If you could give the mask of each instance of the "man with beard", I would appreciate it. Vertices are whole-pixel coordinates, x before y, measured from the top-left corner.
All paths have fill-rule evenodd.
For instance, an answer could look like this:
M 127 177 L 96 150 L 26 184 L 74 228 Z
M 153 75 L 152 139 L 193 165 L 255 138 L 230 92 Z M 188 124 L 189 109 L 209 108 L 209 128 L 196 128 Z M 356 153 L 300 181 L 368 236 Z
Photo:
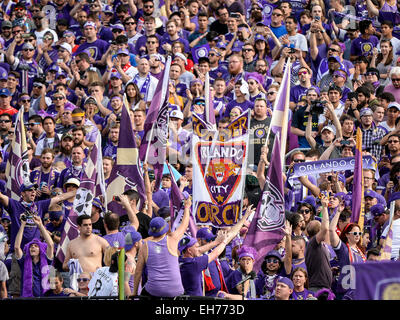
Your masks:
M 119 139 L 120 126 L 117 122 L 115 124 L 111 126 L 108 136 L 108 141 L 104 148 L 103 149 L 103 156 L 108 156 L 112 158 L 114 160 L 116 159 L 118 143 Z
M 72 166 L 71 157 L 72 149 L 74 145 L 73 139 L 74 139 L 72 134 L 69 132 L 65 132 L 62 136 L 60 144 L 60 153 L 55 157 L 54 162 L 55 163 L 60 162 L 64 162 L 64 164 L 68 167 Z
M 54 187 L 57 183 L 58 178 L 60 173 L 53 169 L 52 164 L 53 166 L 55 154 L 53 150 L 49 148 L 45 148 L 42 152 L 40 157 L 41 167 L 34 170 L 30 173 L 30 181 L 35 184 L 39 186 L 37 190 L 37 199 L 42 200 L 50 198 L 51 192 Z
M 160 43 L 162 39 L 160 35 L 156 33 L 156 22 L 155 18 L 151 16 L 148 16 L 144 18 L 144 35 L 141 36 L 136 42 L 135 48 L 135 52 L 133 52 L 137 55 L 142 53 L 140 52 L 145 52 L 146 48 L 146 46 L 147 38 L 152 35 L 157 37 L 159 41 L 158 42 Z
M 222 6 L 216 10 L 216 14 L 217 20 L 214 21 L 210 26 L 209 31 L 215 31 L 220 35 L 224 35 L 228 33 L 227 21 L 229 17 L 229 13 L 226 7 Z
M 1 36 L 4 40 L 4 48 L 7 49 L 8 45 L 13 41 L 12 28 L 12 22 L 8 20 L 4 20 L 2 23 L 1 28 Z
M 99 131 L 97 127 L 91 120 L 87 119 L 86 120 L 85 112 L 82 108 L 77 108 L 72 111 L 72 120 L 76 128 L 82 128 L 84 132 L 84 139 L 83 141 L 84 147 L 92 147 L 95 143 L 97 138 L 97 134 L 99 134 Z M 85 102 L 86 105 L 89 100 L 88 98 Z
M 226 80 L 228 79 L 228 71 L 226 67 L 219 63 L 221 59 L 222 55 L 217 48 L 211 48 L 208 55 L 209 61 L 210 70 L 209 73 L 210 80 L 210 84 L 214 84 L 215 79 L 220 78 L 222 78 Z
M 321 78 L 321 79 L 318 84 L 319 88 L 324 88 L 329 87 L 330 84 L 333 83 L 333 75 L 335 71 L 339 69 L 343 69 L 344 71 L 344 67 L 340 60 L 340 56 L 331 56 L 327 58 L 328 62 L 328 70 Z
M 235 84 L 238 80 L 243 78 L 244 76 L 243 63 L 243 58 L 241 55 L 237 54 L 232 54 L 229 58 L 228 66 L 229 78 L 230 79 L 226 87 L 225 94 L 229 94 L 235 88 Z
M 301 99 L 312 86 L 311 80 L 312 76 L 312 72 L 309 68 L 301 66 L 298 72 L 299 84 L 291 87 L 290 90 L 290 108 L 293 110 Z
M 307 267 L 305 263 L 305 255 L 306 241 L 303 235 L 286 235 L 286 242 L 285 247 L 287 250 L 284 260 L 285 270 L 287 274 L 291 274 L 294 269 L 298 267 L 301 267 L 307 270 Z M 304 223 L 304 231 L 302 227 L 303 232 L 306 230 Z
M 44 12 L 40 11 L 41 12 L 37 13 L 32 17 L 35 23 L 36 28 L 35 29 L 34 33 L 36 36 L 37 41 L 36 44 L 38 45 L 42 45 L 43 43 L 43 38 L 46 33 L 49 32 L 53 35 L 54 41 L 55 44 L 58 40 L 58 36 L 56 32 L 48 27 L 47 19 Z
M 45 134 L 42 124 L 42 118 L 38 115 L 34 115 L 29 118 L 28 122 L 27 131 L 27 141 L 34 149 L 36 148 L 36 144 L 41 137 Z
M 58 180 L 57 187 L 62 188 L 63 188 L 66 181 L 70 178 L 75 178 L 79 180 L 80 181 L 82 177 L 84 170 L 84 164 L 85 154 L 84 149 L 80 146 L 75 146 L 72 148 L 71 157 L 72 165 L 62 170 L 62 171 Z

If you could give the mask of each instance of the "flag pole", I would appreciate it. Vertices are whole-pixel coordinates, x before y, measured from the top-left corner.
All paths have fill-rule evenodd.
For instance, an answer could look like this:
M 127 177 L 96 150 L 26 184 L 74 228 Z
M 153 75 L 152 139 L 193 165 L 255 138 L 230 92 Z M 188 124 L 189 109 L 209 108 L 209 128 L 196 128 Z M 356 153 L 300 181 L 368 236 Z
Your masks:
M 242 196 L 240 210 L 240 216 L 241 218 L 243 207 L 243 201 L 245 189 L 246 180 L 247 172 L 248 157 L 249 147 L 249 135 L 247 135 L 246 148 L 246 152 L 245 159 L 246 163 L 244 169 L 245 167 L 245 170 L 244 175 L 245 175 L 242 187 L 242 193 L 241 191 Z M 251 118 L 250 116 L 251 114 L 249 111 L 248 114 L 248 119 L 247 128 L 249 131 Z M 243 175 L 243 172 L 242 173 Z

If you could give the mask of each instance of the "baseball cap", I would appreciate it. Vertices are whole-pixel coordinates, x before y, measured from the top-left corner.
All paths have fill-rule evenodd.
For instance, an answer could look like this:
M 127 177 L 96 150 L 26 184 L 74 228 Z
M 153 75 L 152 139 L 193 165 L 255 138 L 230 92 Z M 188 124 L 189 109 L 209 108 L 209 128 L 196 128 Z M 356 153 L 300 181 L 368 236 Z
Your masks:
M 129 51 L 126 49 L 120 49 L 117 51 L 117 55 L 121 54 L 125 55 L 129 55 Z
M 74 178 L 70 178 L 64 183 L 64 187 L 68 185 L 74 185 L 78 187 L 78 189 L 80 185 L 80 181 L 78 179 Z
M 400 111 L 400 104 L 396 102 L 392 102 L 388 104 L 387 109 L 391 108 L 395 108 Z
M 179 110 L 174 110 L 170 112 L 170 118 L 177 118 L 181 120 L 185 119 L 184 118 L 183 113 Z
M 329 126 L 324 126 L 321 131 L 321 134 L 324 130 L 328 130 L 332 132 L 333 134 L 334 132 L 334 130 Z
M 37 189 L 38 187 L 38 185 L 36 184 L 31 183 L 27 184 L 22 184 L 20 187 L 20 192 L 22 192 L 33 189 Z
M 185 236 L 179 241 L 178 248 L 178 249 L 180 252 L 181 253 L 186 249 L 191 247 L 197 243 L 197 239 L 194 238 L 189 236 Z
M 84 105 L 91 103 L 93 104 L 97 104 L 96 99 L 94 97 L 90 96 L 87 98 L 86 99 L 84 103 Z
M 201 228 L 197 231 L 196 236 L 197 239 L 202 239 L 208 241 L 216 239 L 214 238 L 216 237 L 208 227 L 204 227 L 202 228 Z
M 62 48 L 66 50 L 71 54 L 72 54 L 72 49 L 71 45 L 65 42 L 61 44 L 57 47 Z
M 95 23 L 96 22 L 91 21 L 87 21 L 84 25 L 84 28 L 88 27 L 92 27 L 96 29 L 97 29 L 97 27 Z
M 73 136 L 71 132 L 66 132 L 62 135 L 61 140 L 67 139 L 65 138 L 71 138 L 69 139 L 73 140 Z
M 6 88 L 2 88 L 1 90 L 0 88 L 0 96 L 9 96 L 11 95 L 10 91 Z
M 369 115 L 373 115 L 373 111 L 369 108 L 362 108 L 360 111 L 360 117 L 367 115 L 367 116 Z
M 124 247 L 126 251 L 130 250 L 135 244 L 136 243 L 142 239 L 142 237 L 140 233 L 136 231 L 132 231 L 132 232 L 127 233 L 125 237 L 125 245 Z
M 29 49 L 35 49 L 35 48 L 30 42 L 26 42 L 26 44 L 25 42 L 22 48 L 22 50 Z
M 2 23 L 1 27 L 3 28 L 5 27 L 9 27 L 11 28 L 13 26 L 11 21 L 7 20 L 4 20 Z

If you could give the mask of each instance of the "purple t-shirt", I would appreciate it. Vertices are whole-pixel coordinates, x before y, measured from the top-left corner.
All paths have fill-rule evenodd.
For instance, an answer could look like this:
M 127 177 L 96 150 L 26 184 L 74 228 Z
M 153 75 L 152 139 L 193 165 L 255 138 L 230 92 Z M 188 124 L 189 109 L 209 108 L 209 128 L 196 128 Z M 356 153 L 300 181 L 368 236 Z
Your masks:
M 21 202 L 13 199 L 9 197 L 9 205 L 4 209 L 9 213 L 11 220 L 12 228 L 11 228 L 10 251 L 13 252 L 14 248 L 15 239 L 21 225 L 20 220 L 20 215 L 28 210 Z M 28 219 L 25 227 L 21 244 L 21 249 L 23 249 L 25 245 L 30 242 L 35 238 L 40 239 L 40 230 L 33 221 L 33 219 Z M 40 218 L 47 212 L 50 204 L 50 199 L 39 201 L 34 203 L 37 210 L 31 209 L 33 211 L 37 213 Z
M 299 100 L 300 101 L 303 95 L 304 97 L 308 88 L 304 87 L 299 84 L 300 85 L 296 85 L 290 88 L 290 102 L 293 102 L 297 104 Z
M 238 107 L 241 108 L 242 112 L 244 112 L 249 109 L 253 109 L 254 105 L 253 103 L 247 100 L 243 101 L 245 102 L 240 103 L 235 100 L 231 100 L 226 106 L 224 117 L 229 117 L 230 112 L 234 107 Z
M 359 37 L 353 40 L 351 44 L 351 55 L 354 56 L 367 56 L 372 54 L 372 50 L 379 44 L 379 39 L 375 36 L 370 36 L 370 38 L 369 39 L 365 39 L 360 36 Z
M 203 296 L 202 289 L 202 271 L 206 269 L 208 265 L 208 255 L 201 255 L 203 256 L 192 258 L 186 258 L 180 257 L 179 259 L 181 276 L 182 282 L 186 295 L 195 296 Z

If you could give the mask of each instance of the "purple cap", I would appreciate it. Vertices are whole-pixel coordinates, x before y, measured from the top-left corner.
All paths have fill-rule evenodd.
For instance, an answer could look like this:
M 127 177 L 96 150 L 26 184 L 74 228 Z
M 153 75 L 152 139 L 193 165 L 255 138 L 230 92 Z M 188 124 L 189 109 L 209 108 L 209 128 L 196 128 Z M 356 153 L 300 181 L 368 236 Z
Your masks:
M 249 246 L 244 245 L 238 250 L 237 255 L 238 253 L 238 258 L 240 259 L 243 257 L 249 257 L 253 259 L 254 260 L 256 260 L 257 256 L 257 252 L 254 248 Z
M 23 192 L 34 188 L 37 189 L 38 187 L 38 185 L 37 184 L 33 184 L 32 183 L 25 185 L 26 184 L 22 184 L 20 187 L 20 192 Z
M 63 211 L 61 210 L 57 211 L 48 211 L 49 213 L 50 222 L 52 220 L 59 220 L 60 217 L 63 216 Z
M 379 203 L 377 204 L 372 206 L 370 210 L 372 215 L 375 217 L 382 215 L 385 211 L 385 209 L 383 205 Z
M 257 41 L 262 41 L 266 42 L 266 40 L 263 35 L 259 34 L 256 34 L 254 38 L 255 43 Z M 264 25 L 264 23 L 261 24 Z
M 374 191 L 370 189 L 367 189 L 364 193 L 364 197 L 371 197 L 377 199 L 378 199 L 378 194 Z
M 110 79 L 115 78 L 122 79 L 122 78 L 119 72 L 112 72 L 110 75 Z
M 117 51 L 117 55 L 123 54 L 124 55 L 128 55 L 130 54 L 128 49 L 120 49 Z
M 197 239 L 189 236 L 185 236 L 179 241 L 178 248 L 178 249 L 180 252 L 181 253 L 186 249 L 191 247 L 197 243 Z
M 211 241 L 215 239 L 215 237 L 216 237 L 208 227 L 205 227 L 201 228 L 197 231 L 196 236 L 197 239 L 202 239 L 207 241 Z
M 142 239 L 142 237 L 140 233 L 136 231 L 132 231 L 132 232 L 127 233 L 125 237 L 125 245 L 124 247 L 126 251 L 130 250 L 135 244 L 136 243 Z
M 391 194 L 388 200 L 388 204 L 393 201 L 400 199 L 400 192 L 395 192 Z
M 160 217 L 154 217 L 150 222 L 148 233 L 149 235 L 154 237 L 158 237 L 168 232 L 169 230 L 169 226 L 165 219 L 164 219 Z
M 292 281 L 292 280 L 288 279 L 290 278 L 280 276 L 277 280 L 277 283 L 282 283 L 286 285 L 291 289 L 293 290 L 294 289 L 294 285 Z
M 301 203 L 305 203 L 309 204 L 315 208 L 316 206 L 316 201 L 315 197 L 311 196 L 307 196 Z

